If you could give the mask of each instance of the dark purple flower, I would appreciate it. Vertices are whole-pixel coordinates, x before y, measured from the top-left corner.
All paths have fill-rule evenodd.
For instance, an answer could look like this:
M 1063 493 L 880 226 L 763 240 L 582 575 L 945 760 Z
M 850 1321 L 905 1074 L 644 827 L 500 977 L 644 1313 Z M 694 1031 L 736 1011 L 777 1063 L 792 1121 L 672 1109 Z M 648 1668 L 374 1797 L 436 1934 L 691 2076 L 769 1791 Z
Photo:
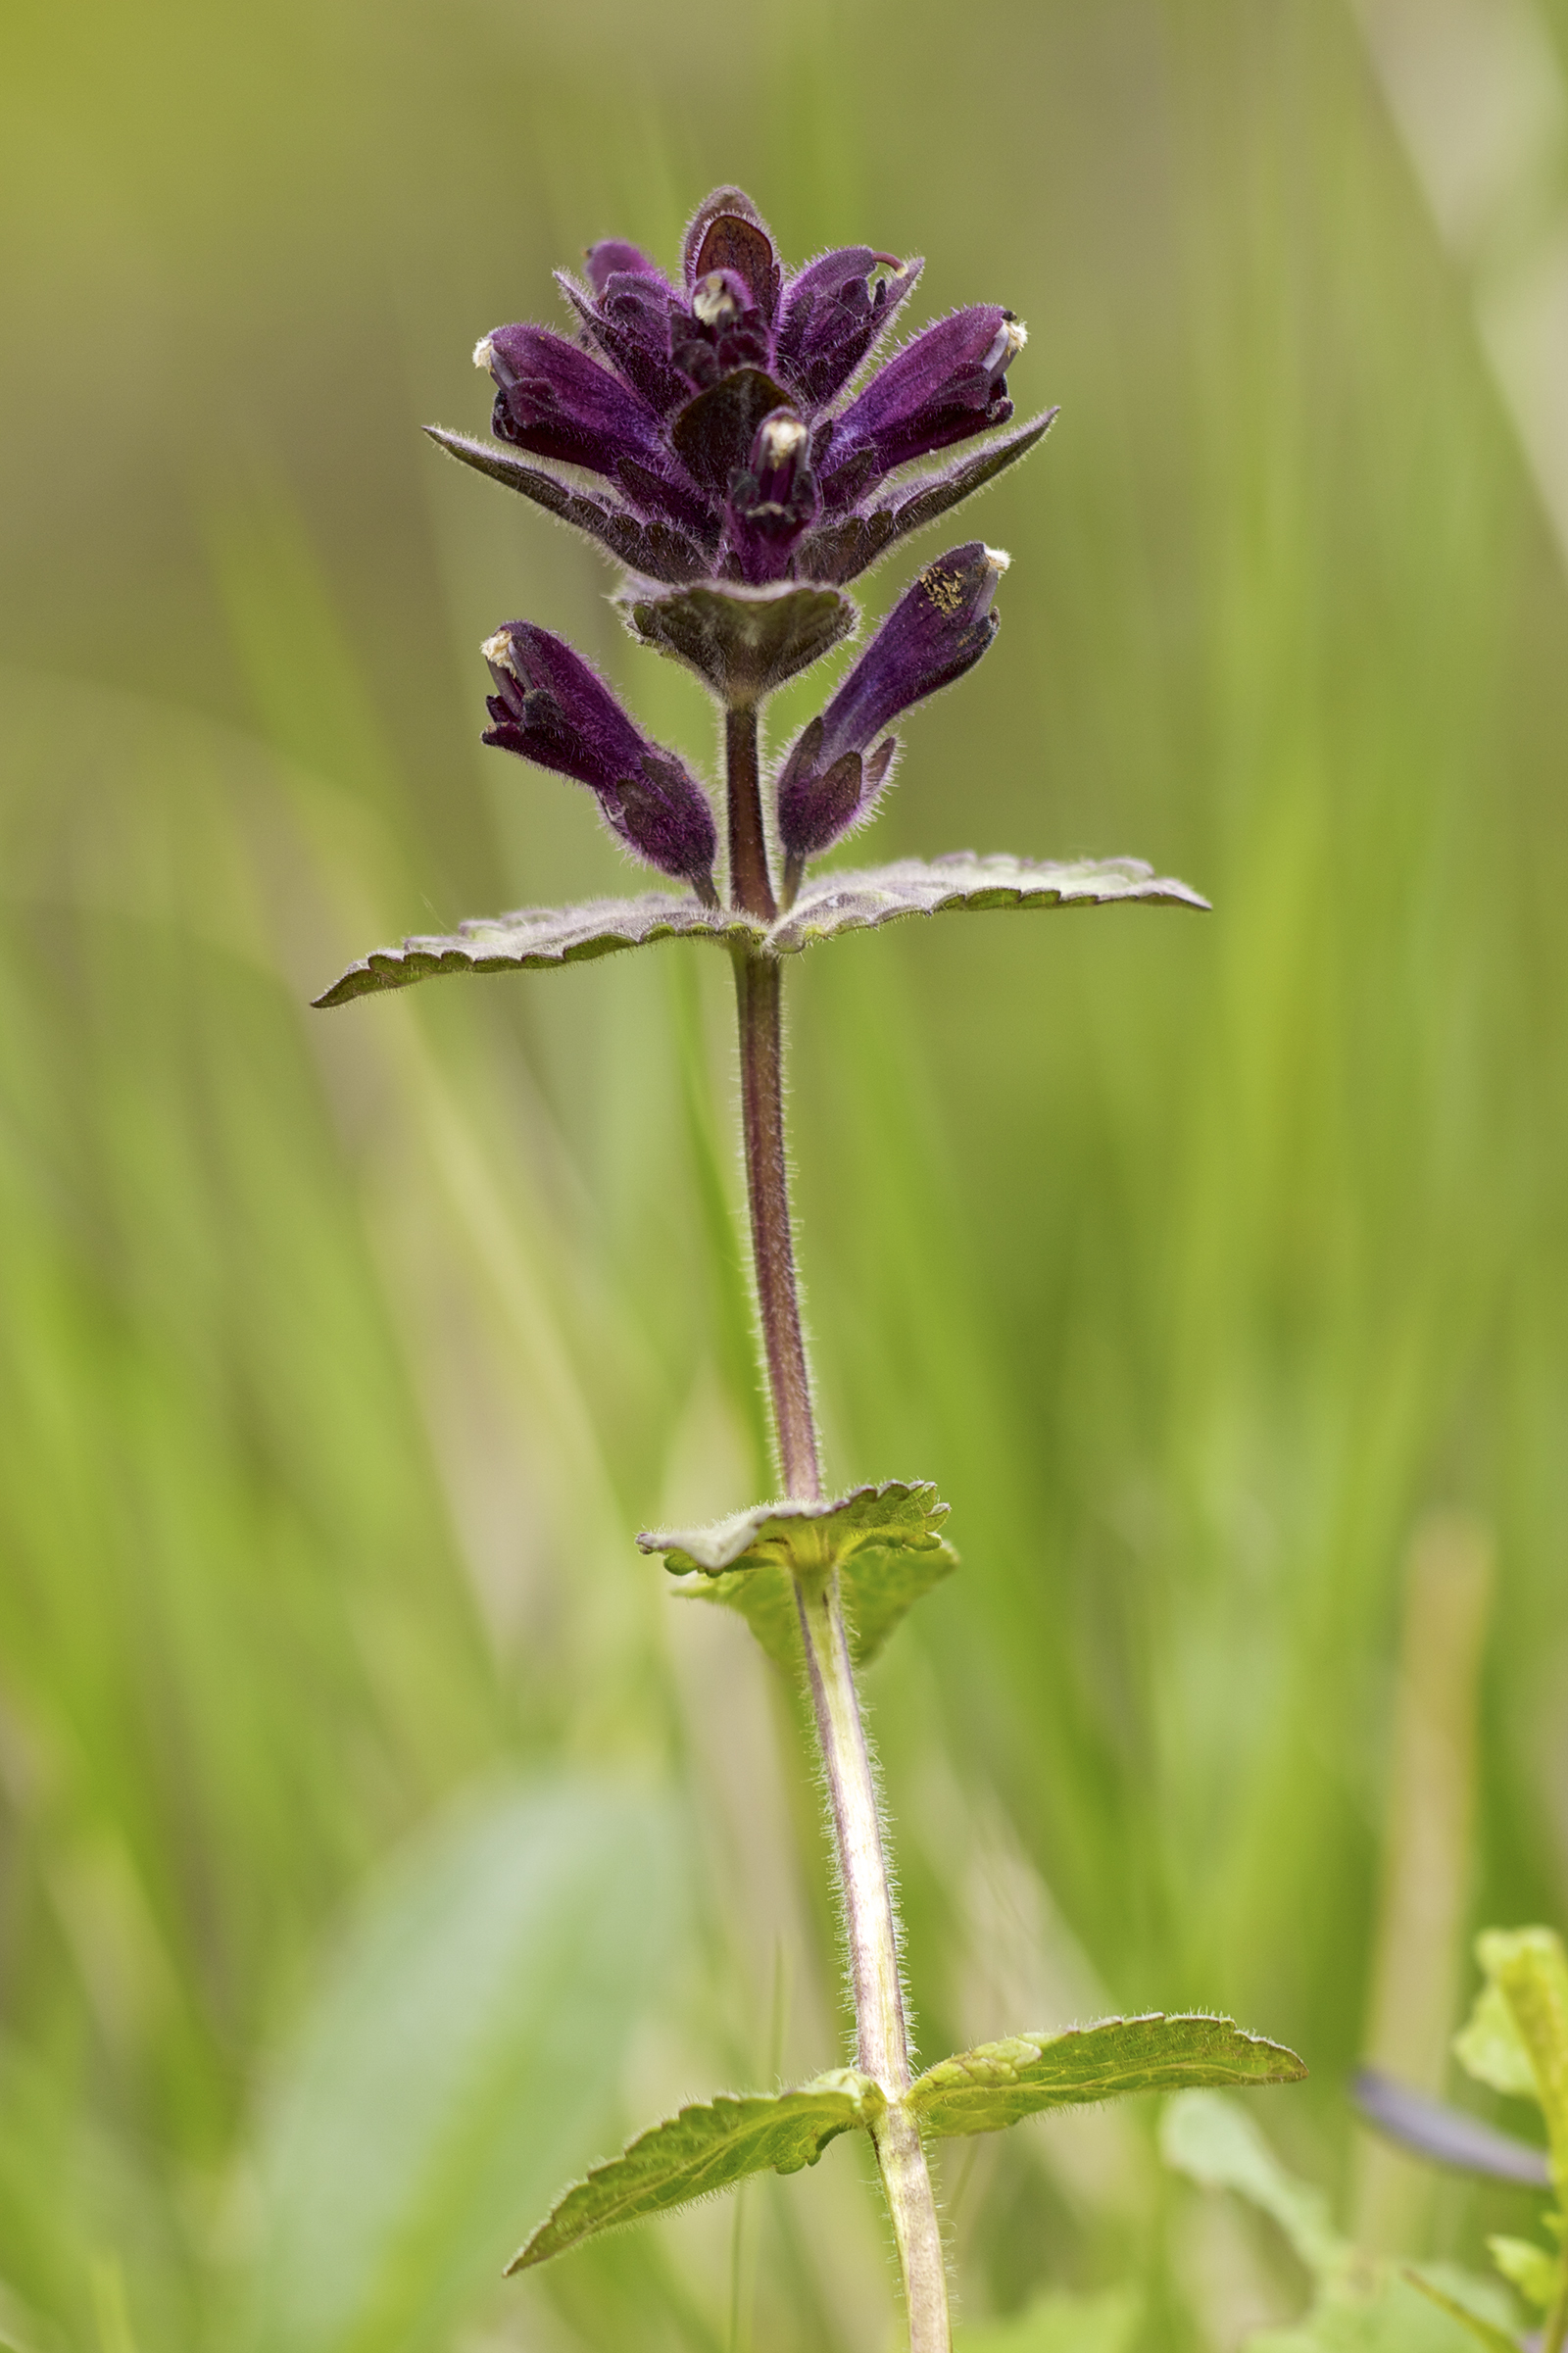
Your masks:
M 827 253 L 802 270 L 786 289 L 776 342 L 775 367 L 808 415 L 818 411 L 846 385 L 884 331 L 924 267 L 918 258 L 906 264 L 866 247 L 853 247 Z
M 492 420 L 496 436 L 545 458 L 575 464 L 603 474 L 613 474 L 622 458 L 646 458 L 658 453 L 658 422 L 645 402 L 616 375 L 551 329 L 521 323 L 497 329 L 475 348 L 475 364 L 488 368 L 499 388 Z
M 888 775 L 895 748 L 893 738 L 873 742 L 900 712 L 955 681 L 977 662 L 1001 625 L 992 609 L 997 583 L 1009 559 L 978 541 L 952 550 L 923 570 L 885 620 L 824 711 L 796 740 L 780 772 L 777 797 L 779 836 L 788 860 L 791 891 L 806 860 L 821 852 L 870 813 Z
M 884 364 L 833 424 L 830 453 L 822 461 L 824 499 L 830 510 L 850 504 L 896 466 L 1007 421 L 1013 413 L 1005 384 L 1006 368 L 1028 338 L 1010 312 L 989 305 L 966 309 L 931 325 Z
M 482 739 L 590 787 L 612 830 L 641 858 L 661 870 L 689 881 L 709 904 L 715 904 L 711 874 L 717 844 L 710 807 L 703 789 L 674 755 L 648 741 L 595 672 L 562 639 L 530 622 L 519 621 L 505 625 L 483 648 L 497 692 L 486 700 L 493 723 Z
M 791 407 L 774 408 L 760 423 L 752 444 L 747 468 L 732 479 L 728 498 L 727 536 L 740 561 L 743 578 L 761 583 L 784 575 L 792 548 L 819 513 L 820 499 L 810 463 L 811 437 L 809 428 Z

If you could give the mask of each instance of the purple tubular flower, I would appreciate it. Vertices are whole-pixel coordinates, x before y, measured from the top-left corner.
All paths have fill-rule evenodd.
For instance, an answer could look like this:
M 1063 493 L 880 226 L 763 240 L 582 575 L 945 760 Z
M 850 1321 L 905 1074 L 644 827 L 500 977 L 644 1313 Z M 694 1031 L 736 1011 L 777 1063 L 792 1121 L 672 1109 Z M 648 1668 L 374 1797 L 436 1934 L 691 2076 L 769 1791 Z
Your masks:
M 475 348 L 475 364 L 488 368 L 499 388 L 492 425 L 497 437 L 545 458 L 575 464 L 602 474 L 613 474 L 622 458 L 645 458 L 658 449 L 658 419 L 644 400 L 617 376 L 554 331 L 524 323 L 497 328 Z
M 707 794 L 675 756 L 646 739 L 601 679 L 562 639 L 530 622 L 507 623 L 483 648 L 497 692 L 486 700 L 493 724 L 482 740 L 580 782 L 593 791 L 612 829 L 639 857 L 662 871 L 688 881 L 708 904 L 716 904 L 711 874 L 718 841 Z
M 870 814 L 888 774 L 895 747 L 891 738 L 872 744 L 897 714 L 957 679 L 980 660 L 1001 625 L 991 607 L 1008 557 L 976 541 L 952 550 L 924 569 L 888 616 L 824 711 L 802 732 L 785 760 L 778 782 L 778 825 L 792 890 L 807 859 L 820 853 Z
M 917 258 L 906 265 L 867 247 L 852 247 L 825 254 L 792 279 L 785 290 L 775 348 L 776 370 L 811 415 L 836 395 L 856 372 L 919 276 L 924 264 Z
M 822 456 L 824 503 L 831 509 L 849 504 L 889 471 L 916 458 L 1007 421 L 1013 414 L 1005 383 L 1006 368 L 1027 338 L 1023 327 L 1005 309 L 988 305 L 968 308 L 933 324 L 879 368 L 859 396 L 834 420 L 830 453 Z
M 820 498 L 810 465 L 811 434 L 808 427 L 791 408 L 781 406 L 764 417 L 753 440 L 747 469 L 733 477 L 728 504 L 728 537 L 739 558 L 743 577 L 755 584 L 786 577 L 793 547 L 819 513 Z

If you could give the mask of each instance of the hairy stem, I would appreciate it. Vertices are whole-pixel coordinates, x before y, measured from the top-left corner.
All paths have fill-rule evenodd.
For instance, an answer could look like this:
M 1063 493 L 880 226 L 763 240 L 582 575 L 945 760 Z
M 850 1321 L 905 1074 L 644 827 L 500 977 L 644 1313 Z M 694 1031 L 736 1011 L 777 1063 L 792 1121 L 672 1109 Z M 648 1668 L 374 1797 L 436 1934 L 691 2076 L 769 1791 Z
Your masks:
M 946 2276 L 935 2201 L 918 2126 L 900 2102 L 911 2080 L 895 1914 L 870 1750 L 854 1680 L 837 1573 L 811 1583 L 796 1580 L 801 1629 L 831 1811 L 856 2009 L 858 2067 L 880 2083 L 891 2104 L 872 2133 L 898 2246 L 912 2353 L 950 2353 Z M 737 945 L 735 955 L 746 1168 L 760 1317 L 780 1466 L 788 1495 L 810 1502 L 821 1498 L 822 1479 L 799 1303 L 789 1200 L 782 1070 L 781 967 L 778 957 Z M 774 905 L 760 807 L 756 714 L 746 710 L 728 713 L 730 871 L 733 904 L 771 920 Z

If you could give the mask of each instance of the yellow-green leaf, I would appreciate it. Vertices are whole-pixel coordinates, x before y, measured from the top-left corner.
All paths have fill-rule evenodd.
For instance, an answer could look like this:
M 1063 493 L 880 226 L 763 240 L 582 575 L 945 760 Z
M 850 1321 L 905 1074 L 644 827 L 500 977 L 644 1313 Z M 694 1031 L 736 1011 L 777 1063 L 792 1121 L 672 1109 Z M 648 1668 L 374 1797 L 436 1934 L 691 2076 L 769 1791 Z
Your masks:
M 691 2106 L 640 2134 L 615 2158 L 592 2169 L 583 2181 L 569 2187 L 508 2267 L 511 2273 L 542 2263 L 602 2232 L 699 2199 L 763 2170 L 787 2174 L 815 2163 L 829 2140 L 856 2127 L 868 2127 L 887 2105 L 878 2084 L 852 2070 L 837 2070 L 782 2094 L 720 2095 L 710 2103 Z
M 1150 2090 L 1200 2086 L 1243 2086 L 1299 2081 L 1308 2071 L 1286 2047 L 1243 2032 L 1230 2020 L 1213 2016 L 1151 2014 L 1131 2019 L 1116 2018 L 1053 2034 L 1028 2034 L 979 2046 L 925 2071 L 906 2097 L 925 2131 L 946 2136 L 999 2130 L 1034 2113 Z

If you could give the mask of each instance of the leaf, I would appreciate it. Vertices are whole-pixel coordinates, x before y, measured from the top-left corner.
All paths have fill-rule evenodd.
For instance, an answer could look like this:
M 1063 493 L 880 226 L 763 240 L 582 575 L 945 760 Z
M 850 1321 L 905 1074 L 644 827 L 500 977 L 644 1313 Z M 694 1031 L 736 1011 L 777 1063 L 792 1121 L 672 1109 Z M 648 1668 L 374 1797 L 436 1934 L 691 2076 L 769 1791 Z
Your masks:
M 642 642 L 689 666 L 722 700 L 739 704 L 757 702 L 830 651 L 850 633 L 858 617 L 855 604 L 833 587 L 783 584 L 761 588 L 699 583 L 656 597 L 635 589 L 617 599 L 632 630 Z
M 607 552 L 646 577 L 677 585 L 701 576 L 708 568 L 708 556 L 689 537 L 664 520 L 640 518 L 616 501 L 570 486 L 502 443 L 476 440 L 442 427 L 428 426 L 423 429 L 446 453 L 482 474 L 514 490 L 558 518 L 596 540 Z
M 708 2104 L 690 2106 L 638 2135 L 618 2157 L 597 2166 L 565 2192 L 508 2267 L 512 2273 L 545 2262 L 599 2233 L 705 2197 L 760 2171 L 789 2174 L 815 2163 L 829 2140 L 856 2127 L 867 2127 L 886 2107 L 884 2096 L 875 2082 L 851 2070 L 837 2070 L 780 2094 L 721 2095 Z
M 1163 2163 L 1205 2188 L 1231 2190 L 1266 2214 L 1278 2225 L 1304 2268 L 1321 2281 L 1341 2272 L 1352 2259 L 1353 2249 L 1333 2228 L 1327 2200 L 1320 2190 L 1296 2179 L 1280 2163 L 1251 2117 L 1234 2101 L 1205 2090 L 1185 2091 L 1167 2103 L 1160 2119 L 1159 2143 Z
M 872 566 L 897 541 L 927 525 L 991 481 L 1039 443 L 1058 413 L 1053 409 L 1014 432 L 938 473 L 921 476 L 901 485 L 867 515 L 853 515 L 817 526 L 804 537 L 797 555 L 797 568 L 802 578 L 845 584 Z
M 689 894 L 652 893 L 628 900 L 600 899 L 562 908 L 526 908 L 493 918 L 465 920 L 454 935 L 409 936 L 400 947 L 376 951 L 352 966 L 314 1003 L 318 1009 L 334 1006 L 366 994 L 403 987 L 443 973 L 541 969 L 581 961 L 673 937 L 697 936 L 763 945 L 765 928 L 747 915 L 708 908 Z
M 1500 2132 L 1461 2110 L 1412 2090 L 1365 2067 L 1351 2080 L 1350 2093 L 1365 2120 L 1405 2148 L 1435 2162 L 1485 2178 L 1502 2180 L 1534 2187 L 1550 2187 L 1551 2176 L 1544 2150 Z
M 1493 2353 L 1520 2353 L 1519 2340 L 1447 2291 L 1429 2275 L 1413 2267 L 1405 2267 L 1401 2276 L 1405 2281 L 1459 2324 Z
M 1065 864 L 956 852 L 930 861 L 906 860 L 880 868 L 828 874 L 808 882 L 792 907 L 767 928 L 737 910 L 709 908 L 687 894 L 652 893 L 630 900 L 598 900 L 564 908 L 526 908 L 499 916 L 466 920 L 454 934 L 410 936 L 399 947 L 377 950 L 356 963 L 313 1003 L 321 1009 L 366 994 L 398 988 L 445 973 L 543 969 L 679 937 L 740 942 L 783 956 L 848 931 L 873 929 L 909 915 L 960 910 L 1129 903 L 1208 908 L 1208 902 L 1181 881 L 1156 876 L 1145 861 L 1127 858 Z
M 767 943 L 778 953 L 791 953 L 845 931 L 873 928 L 908 915 L 1021 907 L 1047 908 L 1064 905 L 1101 905 L 1123 901 L 1184 906 L 1206 910 L 1209 903 L 1181 881 L 1155 876 L 1148 862 L 1130 858 L 1069 862 L 1036 861 L 1002 854 L 953 853 L 930 860 L 908 859 L 874 868 L 827 873 L 808 881 L 791 909 L 773 926 Z
M 1055 2292 L 1042 2297 L 1021 2312 L 1002 2321 L 955 2328 L 955 2353 L 1128 2353 L 1138 2336 L 1145 2307 L 1136 2289 L 1124 2287 L 1085 2296 Z
M 1486 2243 L 1498 2272 L 1530 2301 L 1544 2311 L 1549 2309 L 1555 2302 L 1563 2281 L 1563 2257 L 1553 2254 L 1533 2242 L 1501 2234 L 1489 2235 Z
M 1490 1982 L 1480 1989 L 1467 2022 L 1453 2038 L 1454 2053 L 1471 2077 L 1507 2095 L 1534 2100 L 1538 2098 L 1535 2076 L 1528 2050 L 1519 2034 L 1508 2003 L 1499 1986 Z
M 838 1568 L 855 1664 L 864 1665 L 874 1658 L 910 1605 L 956 1567 L 958 1558 L 938 1531 L 949 1510 L 931 1484 L 890 1481 L 816 1504 L 791 1501 L 761 1504 L 701 1530 L 644 1533 L 636 1540 L 644 1553 L 663 1552 L 671 1574 L 695 1574 L 704 1581 L 683 1590 L 683 1596 L 717 1601 L 741 1613 L 769 1656 L 788 1671 L 800 1664 L 800 1643 L 793 1577 L 825 1577 Z
M 612 2117 L 627 2044 L 659 1990 L 682 1917 L 685 1897 L 674 1822 L 662 1806 L 641 1795 L 579 1782 L 507 1789 L 429 1831 L 373 1889 L 326 1975 L 286 2067 L 259 2150 L 264 2233 L 244 2343 L 260 2353 L 433 2353 L 493 2290 L 520 2219 L 586 2156 Z
M 1568 2194 L 1568 1957 L 1556 1933 L 1543 1927 L 1514 1931 L 1489 1930 L 1477 1939 L 1477 1955 L 1492 1984 L 1504 1997 L 1519 2043 L 1527 2053 L 1533 2090 L 1544 2113 L 1552 2155 L 1552 2169 L 1560 2197 Z
M 939 2063 L 919 2077 L 906 2097 L 925 2130 L 948 2136 L 1002 2129 L 1030 2114 L 1150 2090 L 1196 2084 L 1252 2085 L 1301 2080 L 1307 2072 L 1296 2055 L 1278 2044 L 1244 2033 L 1227 2019 L 1203 2015 L 1150 2014 L 1130 2019 L 1115 2018 L 1050 2035 L 1032 2034 L 983 2045 Z

